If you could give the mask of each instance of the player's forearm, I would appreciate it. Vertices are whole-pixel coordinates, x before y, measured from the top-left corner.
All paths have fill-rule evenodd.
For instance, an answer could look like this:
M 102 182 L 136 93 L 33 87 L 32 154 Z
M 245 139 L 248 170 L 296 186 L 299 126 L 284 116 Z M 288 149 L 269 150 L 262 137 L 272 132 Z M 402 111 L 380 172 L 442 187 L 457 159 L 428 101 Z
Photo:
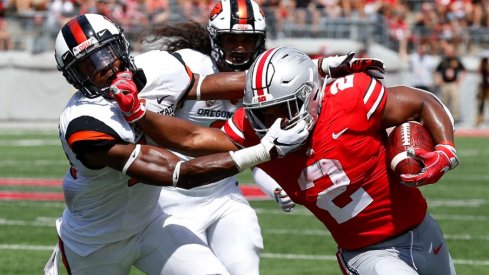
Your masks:
M 191 156 L 201 156 L 210 154 L 223 152 L 234 151 L 238 149 L 235 145 L 224 132 L 216 128 L 202 128 L 197 132 L 193 133 L 191 138 L 189 138 L 187 143 L 184 149 L 178 151 L 184 154 Z
M 162 186 L 176 186 L 187 189 L 211 183 L 228 177 L 263 162 L 270 160 L 270 156 L 263 145 L 259 144 L 258 145 L 240 150 L 241 152 L 235 154 L 227 153 L 214 154 L 197 158 L 187 161 L 182 161 L 168 150 L 151 146 L 140 146 L 131 153 L 124 165 L 111 166 L 136 179 L 140 182 L 151 185 Z
M 453 128 L 449 111 L 445 110 L 444 106 L 431 93 L 410 87 L 404 86 L 394 86 L 388 88 L 389 94 L 387 100 L 386 106 L 384 110 L 382 119 L 384 128 L 399 125 L 404 122 L 412 120 L 419 121 L 430 131 L 435 142 L 437 143 L 447 141 L 453 143 Z
M 188 189 L 217 181 L 239 173 L 239 171 L 229 153 L 220 153 L 194 159 L 181 163 L 180 172 L 177 186 L 181 188 Z
M 245 82 L 246 76 L 244 72 L 225 72 L 221 73 L 213 74 L 206 76 L 201 85 L 200 96 L 200 100 L 209 100 L 230 99 L 228 100 L 236 99 L 240 99 L 243 97 L 244 93 Z M 189 94 L 189 97 L 192 93 L 192 90 Z M 197 89 L 194 93 L 197 94 Z
M 423 125 L 429 130 L 434 140 L 435 144 L 446 143 L 454 144 L 454 130 L 451 118 L 451 115 L 448 110 L 443 107 L 442 103 L 437 100 L 434 96 L 430 94 L 426 94 L 423 105 L 421 111 L 421 116 L 420 120 Z

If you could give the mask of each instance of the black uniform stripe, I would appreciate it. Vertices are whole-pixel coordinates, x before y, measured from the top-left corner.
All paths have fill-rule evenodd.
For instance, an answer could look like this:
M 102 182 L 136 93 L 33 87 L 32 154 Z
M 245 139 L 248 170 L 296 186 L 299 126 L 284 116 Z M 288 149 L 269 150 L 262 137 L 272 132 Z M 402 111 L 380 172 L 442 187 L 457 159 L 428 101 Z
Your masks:
M 90 23 L 85 15 L 81 15 L 71 20 L 63 26 L 62 31 L 63 36 L 66 42 L 69 49 L 71 50 L 78 45 L 86 40 L 90 37 L 96 35 Z

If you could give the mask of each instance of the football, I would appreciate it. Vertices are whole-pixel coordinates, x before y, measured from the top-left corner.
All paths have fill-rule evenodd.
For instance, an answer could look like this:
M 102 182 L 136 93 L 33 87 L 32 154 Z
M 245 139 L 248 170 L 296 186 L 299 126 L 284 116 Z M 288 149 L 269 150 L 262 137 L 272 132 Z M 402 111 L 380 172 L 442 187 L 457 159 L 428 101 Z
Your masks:
M 423 163 L 407 155 L 407 149 L 411 147 L 419 147 L 430 151 L 434 151 L 434 142 L 430 133 L 420 122 L 411 121 L 402 124 L 393 128 L 388 137 L 387 152 L 387 158 L 391 168 L 396 175 L 405 174 L 415 174 L 420 173 L 423 167 Z

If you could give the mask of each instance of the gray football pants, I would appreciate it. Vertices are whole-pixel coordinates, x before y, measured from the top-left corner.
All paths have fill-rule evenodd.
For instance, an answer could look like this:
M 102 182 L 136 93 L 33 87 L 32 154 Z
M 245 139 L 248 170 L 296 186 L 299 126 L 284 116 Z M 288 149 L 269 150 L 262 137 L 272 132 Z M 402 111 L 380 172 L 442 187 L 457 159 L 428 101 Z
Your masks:
M 360 250 L 349 251 L 340 249 L 337 255 L 339 264 L 344 274 L 375 275 L 414 275 L 418 274 L 425 275 L 455 275 L 456 273 L 447 245 L 440 228 L 437 223 L 428 213 L 422 223 L 415 228 L 399 236 L 387 240 Z

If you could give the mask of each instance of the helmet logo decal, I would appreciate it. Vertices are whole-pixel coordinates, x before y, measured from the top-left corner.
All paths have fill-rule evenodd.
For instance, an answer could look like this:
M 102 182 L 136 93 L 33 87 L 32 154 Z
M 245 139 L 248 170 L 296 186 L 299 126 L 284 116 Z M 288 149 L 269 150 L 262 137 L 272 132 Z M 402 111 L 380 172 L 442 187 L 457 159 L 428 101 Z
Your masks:
M 253 27 L 251 25 L 247 24 L 235 24 L 232 28 L 236 30 L 253 30 Z
M 222 6 L 222 2 L 218 2 L 214 7 L 210 13 L 210 17 L 209 15 L 210 20 L 214 20 L 223 10 Z
M 77 46 L 73 48 L 73 52 L 76 57 L 78 57 L 83 51 L 88 49 L 94 45 L 98 44 L 98 40 L 94 37 L 92 36 L 87 40 L 81 43 Z
M 258 102 L 262 102 L 266 101 L 267 97 L 264 95 L 260 95 L 262 96 L 258 96 L 257 100 Z

